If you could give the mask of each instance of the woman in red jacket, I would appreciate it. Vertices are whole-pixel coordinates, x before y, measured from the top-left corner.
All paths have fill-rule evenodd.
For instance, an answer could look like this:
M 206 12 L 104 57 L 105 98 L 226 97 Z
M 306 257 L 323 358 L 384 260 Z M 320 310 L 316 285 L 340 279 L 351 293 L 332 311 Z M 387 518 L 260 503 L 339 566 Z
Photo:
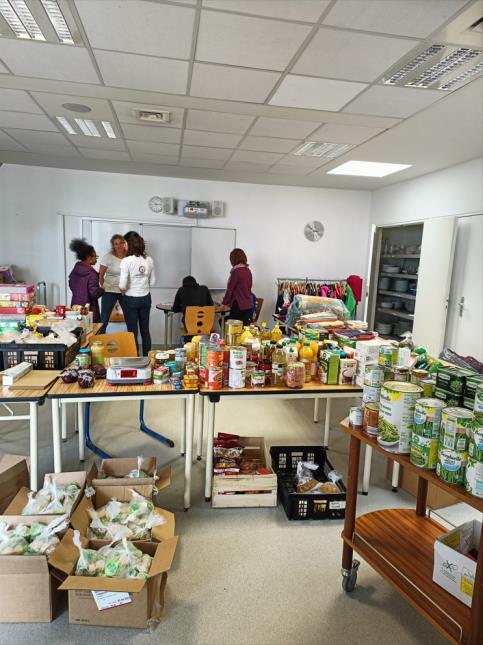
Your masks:
M 253 309 L 252 284 L 252 275 L 247 262 L 247 258 L 245 253 L 242 249 L 236 248 L 231 251 L 229 258 L 232 266 L 225 295 L 222 303 L 231 306 L 230 317 L 242 321 L 244 325 L 248 325 L 251 321 Z

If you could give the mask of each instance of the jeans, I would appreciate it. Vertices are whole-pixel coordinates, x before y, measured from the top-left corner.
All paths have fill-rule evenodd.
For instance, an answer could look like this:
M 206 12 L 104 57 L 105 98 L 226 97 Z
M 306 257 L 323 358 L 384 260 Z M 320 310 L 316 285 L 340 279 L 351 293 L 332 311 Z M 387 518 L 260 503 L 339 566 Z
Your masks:
M 137 297 L 125 295 L 123 301 L 123 311 L 128 331 L 133 333 L 137 343 L 138 329 L 138 324 L 141 336 L 142 344 L 142 351 L 144 356 L 147 356 L 151 348 L 151 338 L 149 328 L 149 321 L 151 306 L 151 294 L 145 296 Z
M 118 300 L 124 313 L 123 301 L 125 297 L 120 293 L 108 292 L 104 292 L 101 299 L 101 321 L 102 325 L 97 333 L 101 334 L 105 334 L 109 321 L 112 311 Z

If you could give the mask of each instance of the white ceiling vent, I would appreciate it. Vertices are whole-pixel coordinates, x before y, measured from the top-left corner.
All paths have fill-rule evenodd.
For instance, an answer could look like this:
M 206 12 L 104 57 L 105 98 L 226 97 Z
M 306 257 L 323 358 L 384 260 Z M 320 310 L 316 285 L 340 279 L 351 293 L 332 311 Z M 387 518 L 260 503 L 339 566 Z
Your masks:
M 169 123 L 171 119 L 171 113 L 168 111 L 162 111 L 139 109 L 133 110 L 134 116 L 140 121 L 154 124 L 158 124 Z

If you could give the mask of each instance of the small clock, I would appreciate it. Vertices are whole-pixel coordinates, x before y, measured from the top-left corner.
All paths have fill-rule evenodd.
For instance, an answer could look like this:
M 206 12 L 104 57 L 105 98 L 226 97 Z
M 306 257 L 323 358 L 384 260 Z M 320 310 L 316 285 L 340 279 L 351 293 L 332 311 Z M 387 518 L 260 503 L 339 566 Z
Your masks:
M 149 201 L 149 207 L 153 212 L 158 213 L 162 212 L 163 208 L 163 200 L 161 197 L 157 196 L 153 196 Z
M 307 240 L 314 242 L 319 241 L 323 237 L 324 231 L 324 227 L 322 223 L 318 221 L 312 221 L 307 223 L 304 229 L 304 234 Z

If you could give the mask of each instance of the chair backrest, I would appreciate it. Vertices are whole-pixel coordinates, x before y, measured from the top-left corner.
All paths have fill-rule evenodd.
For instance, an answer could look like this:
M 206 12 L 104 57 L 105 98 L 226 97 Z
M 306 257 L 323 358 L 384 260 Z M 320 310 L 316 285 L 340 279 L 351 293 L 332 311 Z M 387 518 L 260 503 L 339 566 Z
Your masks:
M 184 322 L 187 335 L 209 334 L 212 330 L 215 318 L 215 306 L 204 306 L 200 307 L 196 306 L 187 306 L 185 311 Z
M 138 354 L 136 340 L 132 332 L 120 332 L 122 333 L 100 334 L 92 335 L 89 340 L 89 346 L 92 347 L 93 343 L 100 340 L 103 344 L 103 352 L 104 358 L 117 357 L 136 357 Z
M 252 322 L 257 322 L 263 305 L 264 299 L 262 298 L 258 298 L 257 296 L 256 301 L 256 306 L 254 316 Z

